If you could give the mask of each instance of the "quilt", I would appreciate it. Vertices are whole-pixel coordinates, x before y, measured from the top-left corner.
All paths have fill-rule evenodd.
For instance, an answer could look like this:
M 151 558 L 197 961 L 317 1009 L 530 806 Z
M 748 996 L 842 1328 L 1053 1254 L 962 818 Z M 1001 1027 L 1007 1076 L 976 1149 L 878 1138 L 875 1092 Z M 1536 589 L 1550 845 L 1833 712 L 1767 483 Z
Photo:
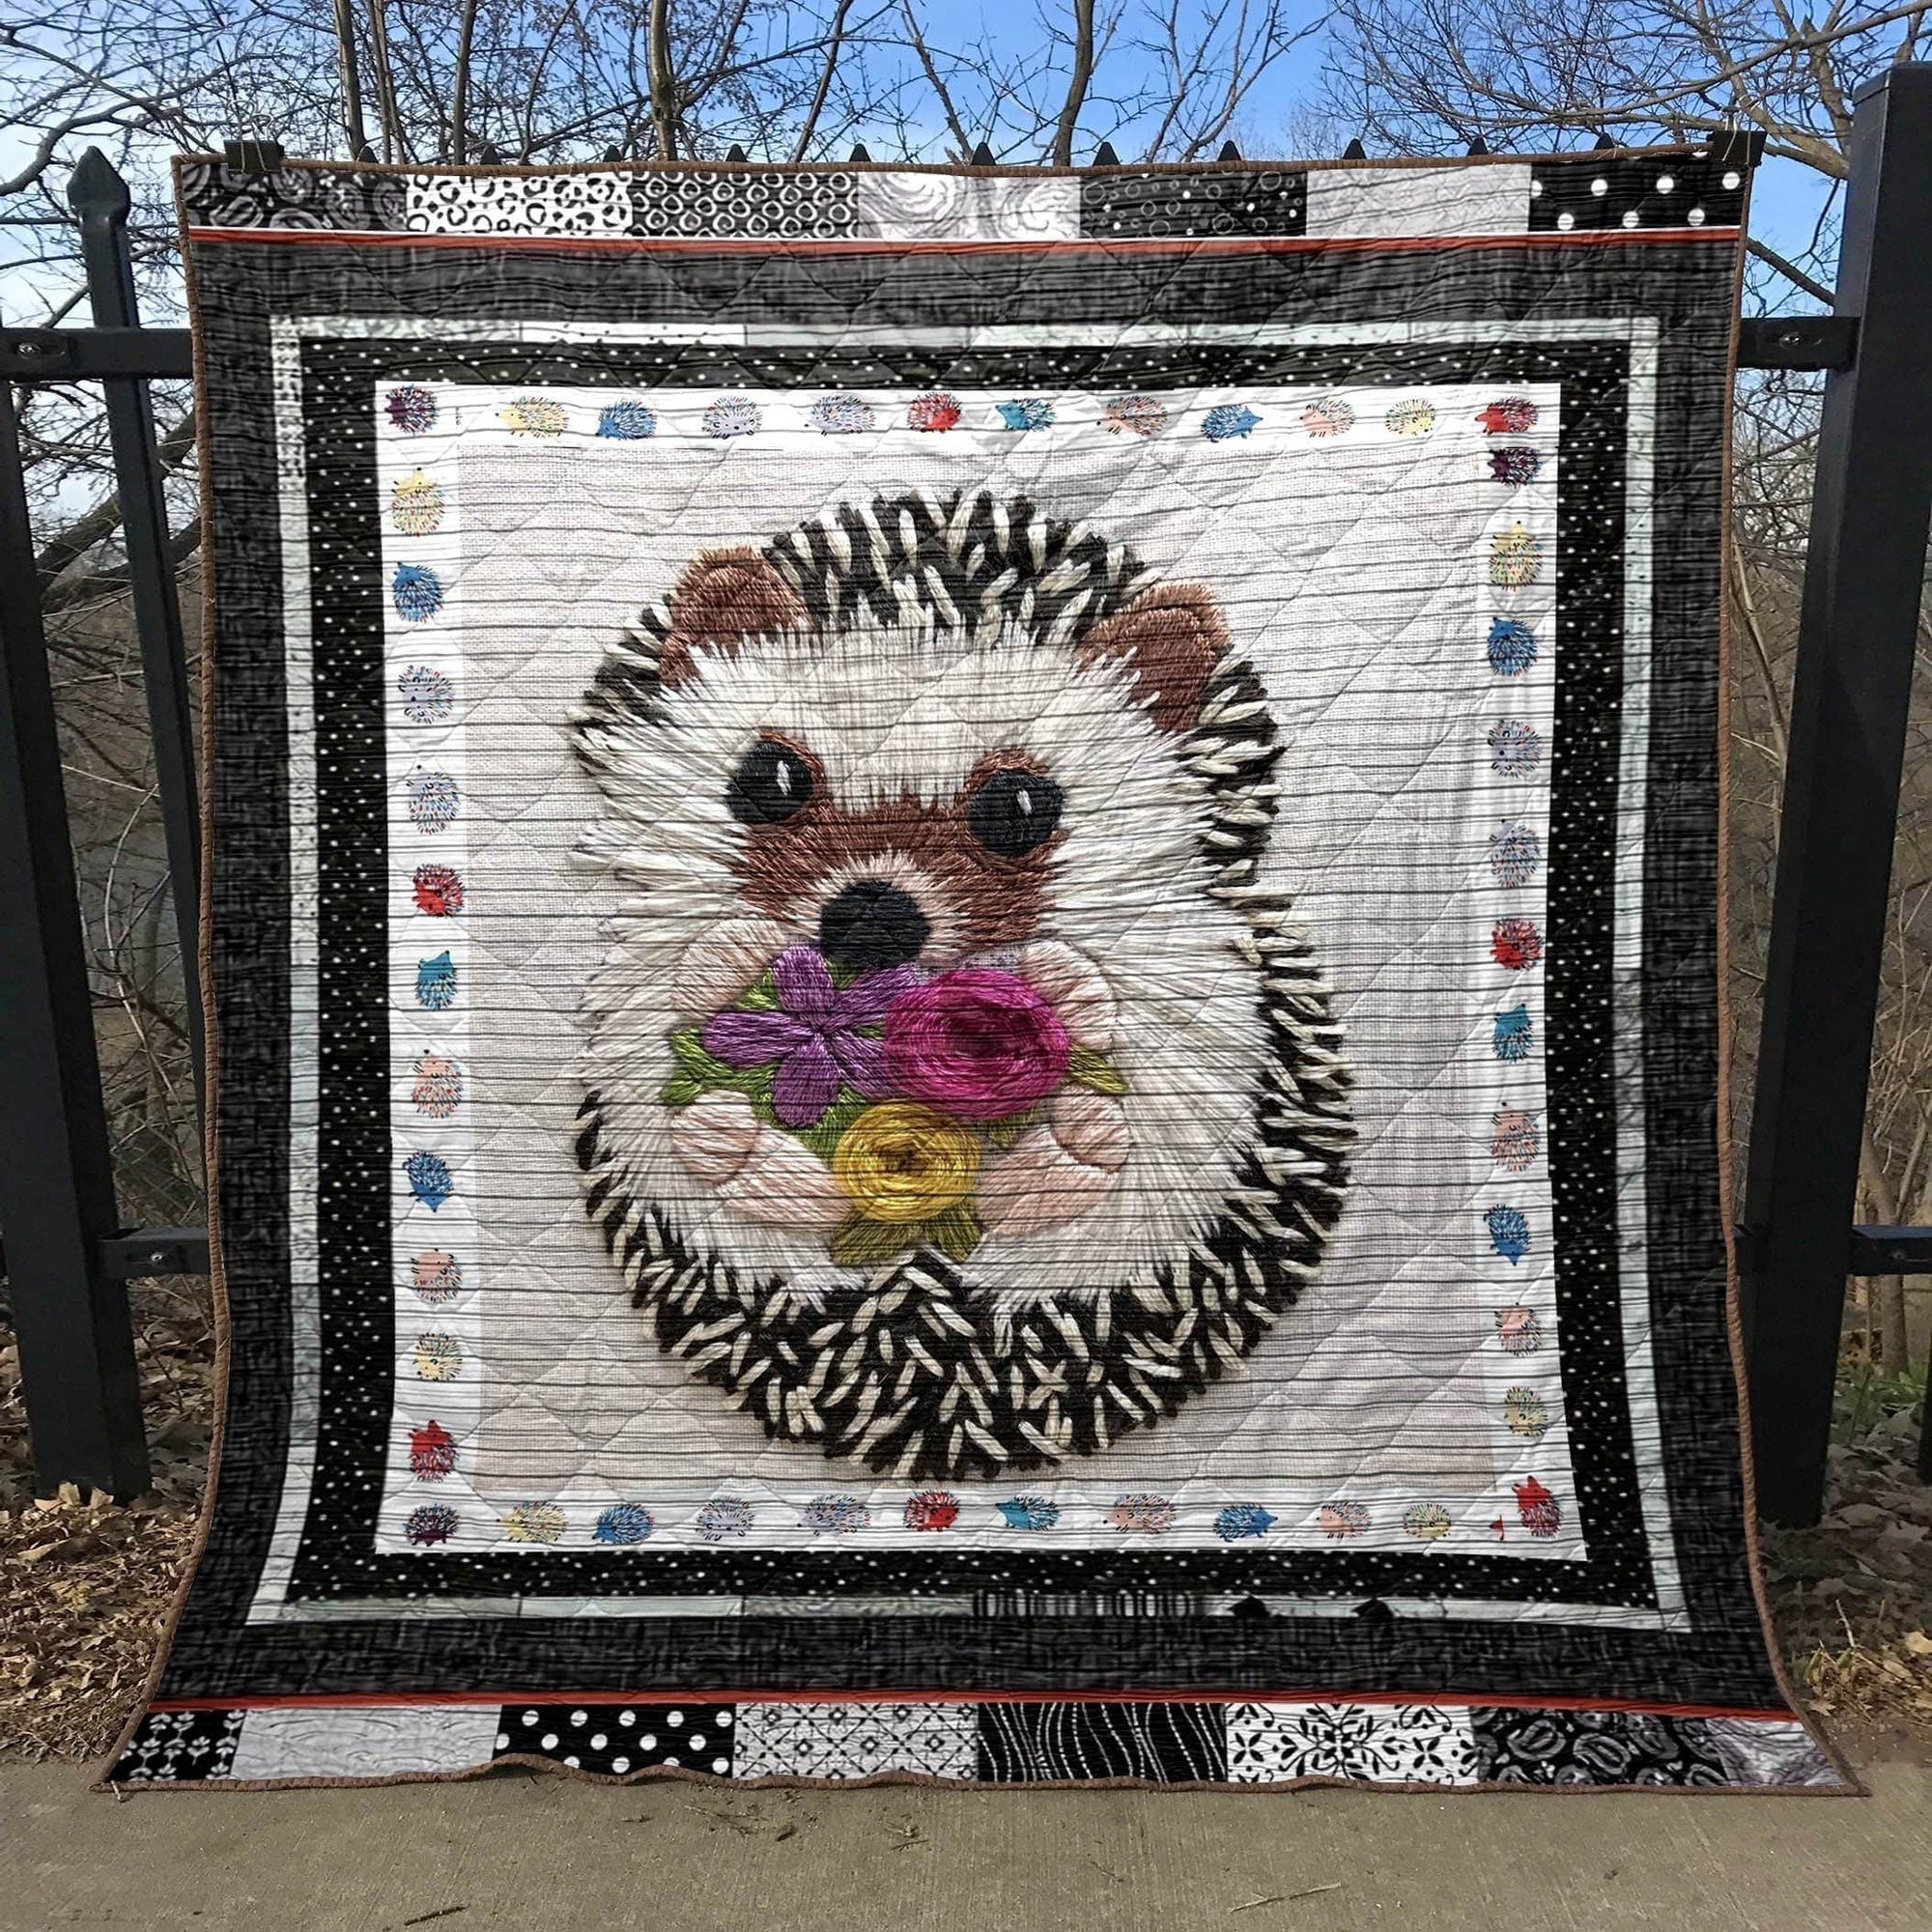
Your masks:
M 116 1788 L 460 1776 L 514 1762 L 600 1776 L 1046 1784 L 1841 1787 L 1773 1663 L 1752 1568 L 1718 1141 L 1721 632 L 1725 417 L 1747 159 L 1726 147 L 1420 164 L 988 170 L 714 165 L 456 170 L 183 161 L 212 561 L 206 671 L 211 1141 L 228 1393 L 210 1527 L 163 1664 L 107 1776 Z

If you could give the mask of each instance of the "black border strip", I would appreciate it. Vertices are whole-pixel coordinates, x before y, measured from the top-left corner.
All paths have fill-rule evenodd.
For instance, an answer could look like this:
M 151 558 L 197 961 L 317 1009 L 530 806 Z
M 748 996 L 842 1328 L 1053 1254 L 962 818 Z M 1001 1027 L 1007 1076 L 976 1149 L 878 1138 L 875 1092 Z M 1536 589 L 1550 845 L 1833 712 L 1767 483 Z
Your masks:
M 1315 249 L 1278 255 L 1111 256 L 1103 276 L 1081 255 L 884 251 L 852 260 L 658 250 L 612 260 L 522 247 L 194 246 L 218 588 L 213 642 L 213 1030 L 220 1054 L 213 1138 L 222 1177 L 222 1286 L 230 1320 L 229 1423 L 210 1533 L 159 1682 L 162 1695 L 268 1695 L 615 1682 L 782 1688 L 798 1676 L 744 1655 L 734 1622 L 682 1625 L 675 1653 L 634 1621 L 534 1617 L 250 1627 L 245 1621 L 281 1498 L 291 1369 L 287 1298 L 285 751 L 268 320 L 276 315 L 574 318 L 586 312 L 712 321 L 779 315 L 794 327 L 1087 321 L 1116 327 L 1142 315 L 1230 324 L 1399 316 L 1415 322 L 1652 315 L 1661 328 L 1654 719 L 1645 855 L 1651 892 L 1645 932 L 1652 1299 L 1664 1453 L 1690 1627 L 1682 1631 L 1316 1617 L 1181 1623 L 1159 1619 L 892 1619 L 884 1632 L 850 1618 L 791 1624 L 824 1689 L 861 1688 L 837 1657 L 863 1638 L 872 1680 L 959 1690 L 1250 1689 L 1544 1691 L 1779 1708 L 1747 1563 L 1715 1163 L 1716 613 L 1721 586 L 1719 469 L 1735 236 L 1632 246 Z

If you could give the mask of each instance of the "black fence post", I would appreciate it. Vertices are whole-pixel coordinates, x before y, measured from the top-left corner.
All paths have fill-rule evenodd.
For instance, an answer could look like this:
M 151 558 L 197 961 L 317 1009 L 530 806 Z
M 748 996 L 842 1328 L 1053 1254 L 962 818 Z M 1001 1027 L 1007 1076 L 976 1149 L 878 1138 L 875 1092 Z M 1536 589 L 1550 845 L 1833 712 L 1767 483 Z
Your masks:
M 1816 1521 L 1821 1507 L 1889 888 L 1890 864 L 1932 496 L 1932 65 L 1897 66 L 1857 98 L 1836 309 L 1860 320 L 1856 364 L 1827 378 L 1798 651 L 1744 1221 L 1752 1237 L 1744 1307 L 1758 1500 L 1764 1516 L 1794 1526 Z
M 0 379 L 0 1116 L 6 1142 L 0 1160 L 0 1220 L 37 1484 L 44 1493 L 67 1482 L 131 1499 L 150 1484 L 126 1285 L 104 1272 L 102 1243 L 118 1233 L 115 1197 L 34 551 L 12 384 Z
M 203 1076 L 203 1026 L 199 957 L 200 838 L 189 688 L 165 495 L 147 381 L 133 378 L 104 378 L 101 383 L 117 482 L 166 844 L 193 1075 L 199 1100 Z M 140 325 L 127 225 L 131 199 L 126 183 L 99 148 L 88 149 L 72 174 L 68 196 L 79 221 L 83 261 L 95 327 L 134 329 Z

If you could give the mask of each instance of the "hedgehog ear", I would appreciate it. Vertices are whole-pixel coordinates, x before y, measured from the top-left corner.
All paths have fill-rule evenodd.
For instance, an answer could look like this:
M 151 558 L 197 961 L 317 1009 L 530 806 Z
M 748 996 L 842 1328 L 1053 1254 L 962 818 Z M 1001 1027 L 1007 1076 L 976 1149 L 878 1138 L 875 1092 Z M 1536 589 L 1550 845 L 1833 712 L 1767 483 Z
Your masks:
M 1077 643 L 1083 665 L 1105 657 L 1130 662 L 1137 674 L 1137 695 L 1157 727 L 1170 732 L 1183 732 L 1197 722 L 1205 684 L 1230 642 L 1226 627 L 1213 594 L 1199 583 L 1159 584 L 1140 594 L 1123 609 L 1094 625 Z
M 700 646 L 732 655 L 746 639 L 798 630 L 808 621 L 804 604 L 763 556 L 747 547 L 701 553 L 684 568 L 667 602 L 672 628 L 660 652 L 660 679 L 669 689 L 695 674 L 694 649 Z

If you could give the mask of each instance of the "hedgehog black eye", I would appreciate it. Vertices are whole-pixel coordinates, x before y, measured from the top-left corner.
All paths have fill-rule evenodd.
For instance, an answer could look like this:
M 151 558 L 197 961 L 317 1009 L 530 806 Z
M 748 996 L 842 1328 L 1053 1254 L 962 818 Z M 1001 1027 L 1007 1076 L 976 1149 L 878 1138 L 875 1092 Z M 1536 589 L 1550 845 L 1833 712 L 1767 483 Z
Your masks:
M 810 802 L 815 786 L 811 767 L 796 750 L 780 740 L 764 737 L 751 750 L 732 775 L 725 799 L 732 816 L 746 825 L 771 824 L 785 821 Z
M 1049 777 L 1031 770 L 1012 768 L 994 771 L 977 786 L 967 804 L 968 826 L 980 843 L 999 856 L 1014 858 L 1028 854 L 1050 838 L 1058 827 L 1063 804 L 1062 788 Z

